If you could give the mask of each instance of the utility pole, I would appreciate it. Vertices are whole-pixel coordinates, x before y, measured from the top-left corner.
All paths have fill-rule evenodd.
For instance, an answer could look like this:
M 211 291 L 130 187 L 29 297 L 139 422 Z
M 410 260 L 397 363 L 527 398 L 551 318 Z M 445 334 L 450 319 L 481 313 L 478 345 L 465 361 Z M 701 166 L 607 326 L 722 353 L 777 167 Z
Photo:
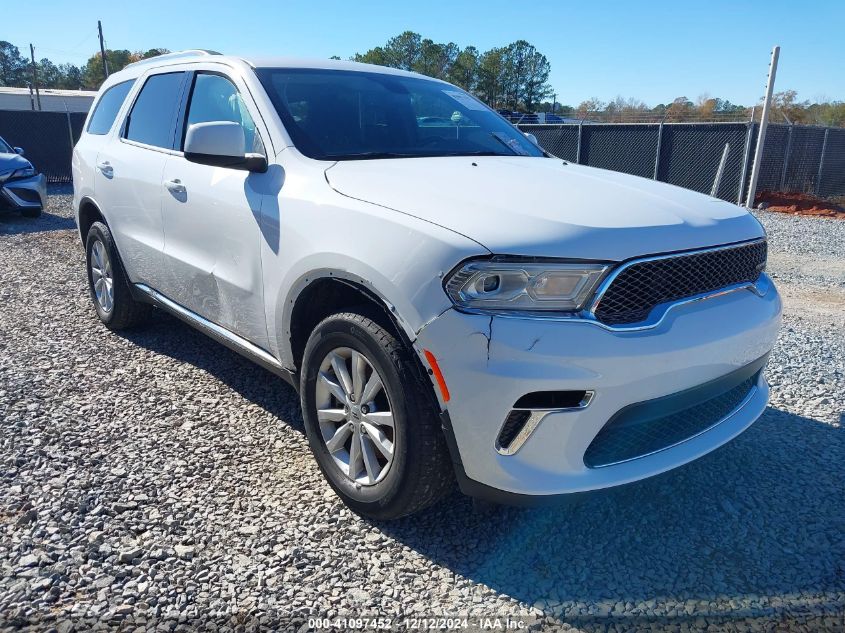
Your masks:
M 772 51 L 765 99 L 763 105 L 760 125 L 748 193 L 746 201 L 746 207 L 752 208 L 754 203 L 757 185 L 760 173 L 761 164 L 767 128 L 772 95 L 775 81 L 780 48 L 779 46 L 775 46 Z
M 101 56 L 103 65 L 104 79 L 107 79 L 109 75 L 108 63 L 106 57 L 101 21 L 98 19 L 98 26 L 99 40 L 101 52 Z
M 556 112 L 556 93 L 554 93 L 553 96 L 552 113 L 555 114 Z
M 38 86 L 37 70 L 37 66 L 35 60 L 34 52 L 34 48 L 32 44 L 30 44 L 32 67 L 32 74 L 36 97 L 39 112 L 42 108 L 40 98 L 40 94 Z

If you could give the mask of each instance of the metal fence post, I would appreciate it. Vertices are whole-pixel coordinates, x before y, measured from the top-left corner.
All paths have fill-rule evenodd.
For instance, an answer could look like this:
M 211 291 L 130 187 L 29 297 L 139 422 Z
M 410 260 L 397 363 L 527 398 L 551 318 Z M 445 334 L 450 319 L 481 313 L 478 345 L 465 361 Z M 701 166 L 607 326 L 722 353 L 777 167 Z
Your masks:
M 717 197 L 718 192 L 724 172 L 730 150 L 730 144 L 726 143 L 719 163 L 717 169 L 712 188 L 711 189 L 711 197 Z
M 825 154 L 827 146 L 828 139 L 830 128 L 825 128 L 825 132 L 823 142 L 821 153 L 817 179 L 815 189 L 815 194 L 819 195 L 820 191 L 821 181 L 823 170 Z
M 581 150 L 582 140 L 583 118 L 578 125 L 578 133 L 576 155 L 576 164 L 581 164 Z
M 754 204 L 758 180 L 760 172 L 765 143 L 766 131 L 775 80 L 780 47 L 776 45 L 772 51 L 765 98 L 762 109 L 760 128 L 758 134 L 757 144 L 746 203 L 747 207 L 752 208 Z
M 781 176 L 779 188 L 780 191 L 785 191 L 785 185 L 787 172 L 790 160 L 794 125 L 790 122 L 788 130 L 788 135 Z
M 653 179 L 657 181 L 661 154 L 662 140 L 663 131 L 665 116 L 664 117 L 659 124 L 657 142 L 655 161 L 653 175 Z
M 73 152 L 74 143 L 73 131 L 70 113 L 66 108 L 66 116 L 70 145 L 71 156 Z
M 743 162 L 741 168 L 741 173 L 738 188 L 737 205 L 741 205 L 743 200 L 743 196 L 746 180 L 752 142 L 754 126 L 753 119 L 753 108 L 752 110 L 752 116 L 750 121 L 746 124 L 747 126 L 746 141 L 743 156 Z

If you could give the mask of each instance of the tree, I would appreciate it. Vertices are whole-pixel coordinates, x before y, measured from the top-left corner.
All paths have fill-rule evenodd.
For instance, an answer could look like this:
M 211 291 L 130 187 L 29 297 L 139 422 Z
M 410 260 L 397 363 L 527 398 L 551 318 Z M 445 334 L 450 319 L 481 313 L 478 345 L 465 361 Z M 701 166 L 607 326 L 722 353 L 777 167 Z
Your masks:
M 547 82 L 550 71 L 550 65 L 545 56 L 538 52 L 534 46 L 524 40 L 519 40 L 509 45 L 505 50 L 503 55 L 504 73 L 504 93 L 506 102 L 509 108 L 515 109 L 522 105 L 526 110 L 531 111 L 544 98 L 551 94 L 551 89 Z
M 64 89 L 72 89 L 77 90 L 83 88 L 83 69 L 72 64 L 67 63 L 65 64 L 59 64 L 58 67 L 60 76 L 57 87 Z
M 386 52 L 383 47 L 376 47 L 362 54 L 357 53 L 350 58 L 351 60 L 357 62 L 385 66 L 390 66 L 390 65 Z
M 608 120 L 629 121 L 634 119 L 643 118 L 648 112 L 648 108 L 645 103 L 635 98 L 625 98 L 620 95 L 610 102 L 605 105 L 605 112 Z
M 594 97 L 580 103 L 575 112 L 577 118 L 584 119 L 588 118 L 592 114 L 605 110 L 607 104 L 596 97 Z
M 429 76 L 441 79 L 446 79 L 459 53 L 459 49 L 456 44 L 452 43 L 444 44 L 438 44 L 429 39 L 423 39 L 420 44 L 418 57 L 412 66 L 413 71 Z
M 458 53 L 448 73 L 448 80 L 452 83 L 458 85 L 466 90 L 471 91 L 475 89 L 478 79 L 479 57 L 479 51 L 473 46 L 468 46 Z
M 390 39 L 387 43 L 384 49 L 388 65 L 392 67 L 410 71 L 418 64 L 421 52 L 422 44 L 422 37 L 417 32 L 406 31 L 401 34 Z
M 447 80 L 477 94 L 490 105 L 533 110 L 547 97 L 552 94 L 548 81 L 550 65 L 546 57 L 537 51 L 535 47 L 523 39 L 502 48 L 494 48 L 481 54 L 476 47 L 470 45 L 461 50 L 454 42 L 439 43 L 412 31 L 406 31 L 388 40 L 386 44 L 352 56 L 353 61 L 381 65 L 418 72 L 425 75 Z
M 811 104 L 807 101 L 799 102 L 797 99 L 797 92 L 794 90 L 788 90 L 775 93 L 772 98 L 772 112 L 770 116 L 770 121 L 781 122 L 784 117 L 793 123 L 807 123 L 811 122 L 808 110 Z
M 102 59 L 100 52 L 97 52 L 89 58 L 83 70 L 83 82 L 85 87 L 89 89 L 98 89 L 103 82 L 104 78 Z M 133 61 L 131 52 L 127 50 L 106 50 L 106 59 L 108 63 L 109 73 L 117 72 Z
M 131 54 L 130 58 L 132 62 L 139 61 L 143 59 L 147 59 L 172 52 L 168 49 L 164 48 L 152 48 L 144 52 L 138 51 Z
M 58 67 L 47 58 L 42 58 L 37 64 L 37 69 L 39 86 L 43 88 L 58 88 L 61 78 L 61 73 Z
M 26 76 L 28 69 L 27 63 L 17 47 L 6 41 L 0 41 L 0 86 L 24 86 L 27 82 Z
M 505 48 L 494 48 L 481 55 L 478 66 L 478 76 L 476 90 L 483 100 L 492 107 L 497 107 L 505 102 L 504 95 L 505 73 L 504 60 Z
M 680 121 L 690 119 L 695 108 L 694 104 L 686 97 L 677 97 L 667 109 L 666 112 L 666 119 L 669 121 Z

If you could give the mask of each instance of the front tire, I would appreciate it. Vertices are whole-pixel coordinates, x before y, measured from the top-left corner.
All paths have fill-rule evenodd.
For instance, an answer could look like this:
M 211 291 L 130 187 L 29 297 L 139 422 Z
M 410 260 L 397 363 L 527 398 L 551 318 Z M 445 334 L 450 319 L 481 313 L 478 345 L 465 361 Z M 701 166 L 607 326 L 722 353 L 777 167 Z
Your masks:
M 109 228 L 103 222 L 95 222 L 89 229 L 86 240 L 86 257 L 89 291 L 96 312 L 101 321 L 111 330 L 120 330 L 139 325 L 147 320 L 151 311 L 151 305 L 136 301 L 132 296 L 127 279 Z
M 330 316 L 316 326 L 305 348 L 300 383 L 301 400 L 306 432 L 311 448 L 326 479 L 345 504 L 358 514 L 375 519 L 395 519 L 418 511 L 436 502 L 453 486 L 453 477 L 447 449 L 437 414 L 417 364 L 410 351 L 390 333 L 372 320 L 360 314 L 343 313 Z

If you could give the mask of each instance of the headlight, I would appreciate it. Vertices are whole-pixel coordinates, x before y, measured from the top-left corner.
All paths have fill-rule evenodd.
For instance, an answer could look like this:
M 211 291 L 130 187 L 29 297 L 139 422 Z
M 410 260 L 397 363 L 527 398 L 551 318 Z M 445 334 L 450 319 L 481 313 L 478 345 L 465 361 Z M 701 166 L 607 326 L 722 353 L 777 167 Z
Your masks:
M 9 177 L 9 179 L 27 178 L 35 176 L 37 172 L 32 166 L 23 168 L 13 171 Z
M 456 271 L 445 283 L 446 292 L 457 307 L 486 311 L 557 311 L 574 312 L 580 310 L 591 297 L 609 266 L 602 264 L 550 263 L 526 263 L 514 261 L 473 261 L 466 264 Z
M 8 170 L 0 173 L 0 182 L 16 179 L 33 177 L 37 174 L 36 170 L 31 165 L 28 167 L 22 168 L 15 170 Z

